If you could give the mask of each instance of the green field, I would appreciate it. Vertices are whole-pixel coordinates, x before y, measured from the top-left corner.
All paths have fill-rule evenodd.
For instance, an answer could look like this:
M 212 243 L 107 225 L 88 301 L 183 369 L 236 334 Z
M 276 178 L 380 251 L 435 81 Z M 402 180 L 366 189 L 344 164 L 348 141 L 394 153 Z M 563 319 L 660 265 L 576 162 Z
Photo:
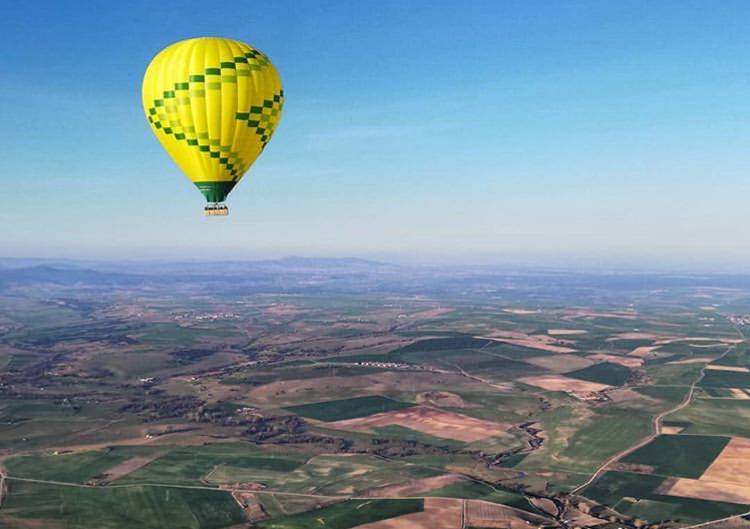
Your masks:
M 265 453 L 249 444 L 218 444 L 204 446 L 176 448 L 145 466 L 120 479 L 115 483 L 162 483 L 194 485 L 218 467 L 242 470 L 247 477 L 254 474 L 263 475 L 269 472 L 281 474 L 291 472 L 304 462 L 305 455 L 288 456 Z
M 735 366 L 750 366 L 750 347 L 744 344 L 739 344 L 733 348 L 730 352 L 720 359 L 715 362 L 717 364 Z
M 164 487 L 135 486 L 126 488 L 84 488 L 23 482 L 11 480 L 8 495 L 0 512 L 0 526 L 8 528 L 18 526 L 13 520 L 50 520 L 50 527 L 69 529 L 218 529 L 245 521 L 245 516 L 229 492 L 219 491 L 181 489 Z
M 702 394 L 698 396 L 701 398 L 734 398 L 734 394 L 730 388 L 720 387 L 701 387 Z
M 742 513 L 748 511 L 748 506 L 720 502 L 699 500 L 659 494 L 655 492 L 664 481 L 664 477 L 652 475 L 609 471 L 583 492 L 586 497 L 612 507 L 625 514 L 645 519 L 650 522 L 656 522 L 668 519 L 691 523 L 695 523 Z
M 180 266 L 164 263 L 131 284 L 74 282 L 2 283 L 10 265 L 0 259 L 0 404 L 0 453 L 11 491 L 0 509 L 0 527 L 18 529 L 238 529 L 252 525 L 228 493 L 230 486 L 252 491 L 268 516 L 252 526 L 268 529 L 346 529 L 424 509 L 421 496 L 483 500 L 539 513 L 531 499 L 563 500 L 615 454 L 628 452 L 617 472 L 607 472 L 586 490 L 594 520 L 581 526 L 644 528 L 636 519 L 611 520 L 606 506 L 642 521 L 682 520 L 659 526 L 669 529 L 749 510 L 750 506 L 667 496 L 666 479 L 700 477 L 733 435 L 750 439 L 750 400 L 739 400 L 728 388 L 747 387 L 747 373 L 708 370 L 691 402 L 662 422 L 685 428 L 679 435 L 664 435 L 629 453 L 652 433 L 655 418 L 683 401 L 709 361 L 736 366 L 750 365 L 750 346 L 721 343 L 746 331 L 726 318 L 750 314 L 750 280 L 713 276 L 515 272 L 488 269 L 419 273 L 385 264 L 371 274 L 364 263 L 323 263 L 294 258 L 291 263 L 212 263 L 210 275 L 196 262 L 182 275 Z M 434 418 L 428 434 L 416 422 L 342 430 L 333 421 L 416 410 L 419 405 L 506 425 L 499 434 L 463 442 L 439 437 L 453 434 L 448 418 Z M 525 376 L 559 375 L 613 386 L 597 398 L 524 384 Z M 594 354 L 625 355 L 638 345 L 660 345 L 642 364 L 630 369 Z M 573 354 L 558 354 L 488 338 L 504 334 L 572 348 Z M 407 364 L 393 367 L 355 365 L 369 360 Z
M 670 421 L 678 421 L 689 425 L 683 433 L 750 437 L 750 401 L 746 400 L 712 399 L 696 399 L 686 408 L 666 418 Z
M 165 450 L 165 448 L 135 447 L 120 447 L 105 451 L 94 451 L 71 454 L 23 456 L 10 459 L 4 463 L 10 476 L 73 483 L 84 483 L 98 476 L 107 470 L 132 457 L 142 455 L 146 455 L 154 451 Z
M 579 416 L 573 408 L 561 407 L 541 415 L 544 428 L 550 435 L 541 448 L 520 461 L 516 468 L 523 470 L 557 469 L 561 471 L 570 470 L 582 472 L 591 472 L 606 458 L 634 444 L 651 430 L 651 416 L 639 410 L 619 409 L 604 409 L 592 415 Z M 569 424 L 575 424 L 575 429 L 570 429 Z
M 715 370 L 706 370 L 704 375 L 699 384 L 702 387 L 738 388 L 750 388 L 750 373 L 742 372 L 725 371 Z
M 281 380 L 302 380 L 322 377 L 339 376 L 344 377 L 366 375 L 380 372 L 381 369 L 352 365 L 334 365 L 335 360 L 331 359 L 332 363 L 327 365 L 312 365 L 308 362 L 291 362 L 281 365 L 272 372 L 268 372 L 252 370 L 238 372 L 232 376 L 221 379 L 220 383 L 224 385 L 246 385 L 257 386 Z
M 321 402 L 296 406 L 292 406 L 285 408 L 291 412 L 301 416 L 327 422 L 363 417 L 378 413 L 412 407 L 414 404 L 397 401 L 383 396 L 376 395 Z
M 630 378 L 632 374 L 631 369 L 621 365 L 608 362 L 603 362 L 578 370 L 566 373 L 566 376 L 613 386 L 619 386 L 625 384 Z
M 671 386 L 690 386 L 700 375 L 701 371 L 704 366 L 700 363 L 695 364 L 668 364 L 649 366 L 648 373 L 656 385 Z
M 548 373 L 545 369 L 512 358 L 503 353 L 503 348 L 488 347 L 481 349 L 454 349 L 422 350 L 392 353 L 393 361 L 427 365 L 446 370 L 454 370 L 458 367 L 473 375 L 484 376 L 494 380 L 511 380 L 523 376 Z M 540 351 L 534 356 L 543 356 L 544 352 Z
M 403 440 L 419 442 L 430 445 L 459 447 L 465 443 L 450 439 L 446 439 L 434 436 L 405 427 L 398 425 L 388 425 L 372 429 L 374 432 L 380 436 L 392 439 L 403 439 Z
M 487 484 L 473 481 L 463 481 L 430 491 L 424 494 L 431 497 L 440 497 L 470 499 L 480 499 L 486 501 L 512 506 L 524 510 L 535 512 L 535 510 L 524 496 L 518 493 L 501 489 L 494 488 Z
M 654 468 L 654 473 L 660 475 L 698 479 L 721 452 L 729 441 L 729 437 L 690 435 L 661 435 L 650 443 L 625 457 L 622 462 L 648 465 Z
M 680 386 L 643 386 L 632 388 L 637 392 L 649 397 L 665 401 L 671 403 L 679 403 L 685 398 L 688 392 L 688 387 Z
M 21 450 L 27 451 L 46 446 L 59 446 L 74 440 L 81 442 L 93 442 L 116 438 L 122 429 L 139 422 L 132 417 L 105 428 L 111 422 L 110 418 L 117 415 L 117 408 L 107 405 L 84 405 L 74 409 L 72 406 L 46 400 L 0 400 L 0 449 Z
M 424 511 L 424 500 L 414 499 L 405 499 L 403 500 L 364 500 L 348 501 L 296 515 L 278 518 L 261 523 L 260 527 L 264 529 L 348 529 L 355 526 L 417 512 Z

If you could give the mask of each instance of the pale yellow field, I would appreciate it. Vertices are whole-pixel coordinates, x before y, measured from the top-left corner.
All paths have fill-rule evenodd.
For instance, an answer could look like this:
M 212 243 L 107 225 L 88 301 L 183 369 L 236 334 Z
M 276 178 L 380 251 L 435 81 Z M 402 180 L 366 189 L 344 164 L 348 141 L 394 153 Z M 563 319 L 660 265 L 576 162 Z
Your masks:
M 579 335 L 586 334 L 589 332 L 585 330 L 575 329 L 548 329 L 547 332 L 550 336 L 562 336 Z
M 627 353 L 631 356 L 642 358 L 647 356 L 651 354 L 655 350 L 659 349 L 659 346 L 642 346 L 636 348 L 629 353 Z
M 538 376 L 524 377 L 519 379 L 520 382 L 538 387 L 551 391 L 563 391 L 579 393 L 585 393 L 602 391 L 613 387 L 603 384 L 570 378 L 562 375 L 542 375 Z
M 602 353 L 592 354 L 586 357 L 595 362 L 607 362 L 622 365 L 626 367 L 640 367 L 644 361 L 642 358 L 637 358 L 625 356 L 621 356 Z
M 594 364 L 591 359 L 573 355 L 551 355 L 547 356 L 534 357 L 525 359 L 527 363 L 548 369 L 555 372 L 566 372 L 584 368 Z
M 568 340 L 557 339 L 547 335 L 542 334 L 528 335 L 524 333 L 512 331 L 497 330 L 480 337 L 483 338 L 495 340 L 513 345 L 561 354 L 576 352 L 574 348 L 568 347 L 572 342 Z
M 667 364 L 672 365 L 682 365 L 700 363 L 705 363 L 710 362 L 714 358 L 697 357 L 693 357 L 695 358 L 690 358 L 674 361 L 667 362 Z
M 669 434 L 671 435 L 678 434 L 684 430 L 684 427 L 680 426 L 662 426 L 661 429 L 661 433 L 664 434 Z
M 646 333 L 635 331 L 633 332 L 626 332 L 617 334 L 607 339 L 607 341 L 626 340 L 655 340 L 659 338 L 658 336 L 650 333 Z
M 383 426 L 397 425 L 438 437 L 466 442 L 473 442 L 495 436 L 503 435 L 511 426 L 510 424 L 496 423 L 424 406 L 381 413 L 365 417 L 326 423 L 326 427 L 348 430 L 366 430 Z
M 706 366 L 706 370 L 720 371 L 741 372 L 745 373 L 750 372 L 749 368 L 741 366 L 737 366 L 721 365 L 714 364 Z

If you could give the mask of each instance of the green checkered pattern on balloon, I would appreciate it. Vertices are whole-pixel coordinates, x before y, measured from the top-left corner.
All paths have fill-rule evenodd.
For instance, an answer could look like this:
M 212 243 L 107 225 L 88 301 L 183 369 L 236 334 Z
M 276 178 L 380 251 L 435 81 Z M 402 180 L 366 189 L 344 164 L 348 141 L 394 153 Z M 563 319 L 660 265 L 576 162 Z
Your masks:
M 278 94 L 274 95 L 272 99 L 264 100 L 261 106 L 251 106 L 249 112 L 238 112 L 235 119 L 247 121 L 248 126 L 255 129 L 255 131 L 260 137 L 261 142 L 264 148 L 270 139 L 275 130 L 284 102 L 283 89 Z
M 202 74 L 190 75 L 188 82 L 175 83 L 173 90 L 164 91 L 162 99 L 155 100 L 153 106 L 148 109 L 148 118 L 155 128 L 208 154 L 211 158 L 215 158 L 227 169 L 235 181 L 247 170 L 246 163 L 229 146 L 221 145 L 218 139 L 210 139 L 207 132 L 197 132 L 194 126 L 183 127 L 177 115 L 177 106 L 189 105 L 192 98 L 204 98 L 206 90 L 221 90 L 221 83 L 236 83 L 237 76 L 250 76 L 253 72 L 265 68 L 270 62 L 266 56 L 257 50 L 251 50 L 239 57 L 234 57 L 233 61 L 221 63 L 219 68 L 213 67 L 205 68 Z M 236 119 L 246 122 L 260 137 L 262 148 L 266 146 L 276 128 L 284 100 L 283 89 L 271 98 L 263 101 L 262 106 L 251 106 L 248 112 L 237 112 Z

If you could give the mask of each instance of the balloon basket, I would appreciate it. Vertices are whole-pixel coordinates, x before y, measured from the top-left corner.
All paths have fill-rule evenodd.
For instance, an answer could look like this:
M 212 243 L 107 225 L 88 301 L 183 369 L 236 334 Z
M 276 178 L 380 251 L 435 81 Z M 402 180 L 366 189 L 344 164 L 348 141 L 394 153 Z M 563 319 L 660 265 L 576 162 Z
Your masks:
M 210 204 L 204 207 L 204 216 L 227 216 L 229 212 L 228 207 L 224 204 Z

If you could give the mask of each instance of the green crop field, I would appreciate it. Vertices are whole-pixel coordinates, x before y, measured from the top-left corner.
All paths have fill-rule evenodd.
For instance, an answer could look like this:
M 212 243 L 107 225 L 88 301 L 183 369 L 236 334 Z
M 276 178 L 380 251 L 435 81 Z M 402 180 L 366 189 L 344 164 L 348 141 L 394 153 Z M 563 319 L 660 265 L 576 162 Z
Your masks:
M 321 402 L 296 406 L 286 407 L 289 411 L 301 416 L 323 421 L 335 421 L 363 417 L 378 413 L 412 407 L 414 404 L 397 401 L 383 396 L 376 395 Z
M 566 376 L 613 386 L 619 386 L 625 384 L 630 378 L 633 372 L 628 368 L 621 365 L 608 362 L 597 364 L 592 366 L 566 373 Z
M 540 349 L 525 347 L 504 343 L 500 343 L 496 345 L 492 345 L 482 348 L 482 351 L 509 358 L 522 360 L 526 358 L 544 356 L 556 354 Z
M 632 445 L 647 435 L 651 428 L 651 419 L 649 415 L 641 411 L 622 409 L 603 410 L 597 413 L 583 417 L 575 414 L 570 408 L 559 408 L 542 415 L 542 421 L 545 431 L 553 432 L 540 449 L 532 453 L 517 465 L 520 470 L 558 469 L 562 471 L 573 470 L 583 472 L 592 471 L 606 458 Z M 572 423 L 576 424 L 575 431 L 569 431 L 567 426 Z
M 402 426 L 398 425 L 388 425 L 372 429 L 379 435 L 393 439 L 401 439 L 409 441 L 414 441 L 424 443 L 430 445 L 458 447 L 465 443 L 458 441 L 437 437 Z
M 366 500 L 348 501 L 296 515 L 278 518 L 261 523 L 260 527 L 264 529 L 347 529 L 364 524 L 417 512 L 424 511 L 424 500 L 414 499 L 404 499 L 402 500 Z
M 679 403 L 685 398 L 688 392 L 688 387 L 678 386 L 643 386 L 634 388 L 635 391 L 649 397 L 665 401 L 671 403 Z
M 218 444 L 205 446 L 176 448 L 145 466 L 122 478 L 116 483 L 142 483 L 195 484 L 218 466 L 240 469 L 251 475 L 254 471 L 260 473 L 272 472 L 281 473 L 291 472 L 304 462 L 304 455 L 290 456 L 264 453 L 249 444 Z
M 720 387 L 703 387 L 701 389 L 702 393 L 701 398 L 734 398 L 734 394 L 730 388 Z
M 622 461 L 626 463 L 642 464 L 652 466 L 655 474 L 696 479 L 700 477 L 706 469 L 722 451 L 729 441 L 729 437 L 690 435 L 661 435 L 650 443 L 625 457 Z
M 49 526 L 67 529 L 218 529 L 245 521 L 245 516 L 229 492 L 219 491 L 181 489 L 164 487 L 137 486 L 125 488 L 84 488 L 23 482 L 11 480 L 8 495 L 0 512 L 0 527 L 18 527 L 13 520 L 55 520 Z
M 667 364 L 651 366 L 648 371 L 651 377 L 656 385 L 671 386 L 690 386 L 700 375 L 704 364 L 698 363 L 696 364 Z
M 750 366 L 750 347 L 744 344 L 739 344 L 732 349 L 727 355 L 715 362 L 717 364 L 735 366 Z
M 521 376 L 549 373 L 545 369 L 526 363 L 520 360 L 515 360 L 503 354 L 502 349 L 492 347 L 481 349 L 452 349 L 422 350 L 392 353 L 393 361 L 427 365 L 446 370 L 454 370 L 458 367 L 473 375 L 486 376 L 494 380 L 512 380 Z M 534 356 L 541 356 L 545 354 L 541 351 Z
M 606 505 L 615 506 L 623 497 L 644 498 L 650 497 L 658 487 L 662 484 L 665 479 L 664 477 L 655 475 L 608 471 L 591 486 L 584 490 L 583 495 Z
M 743 505 L 670 496 L 656 493 L 665 478 L 661 476 L 610 471 L 605 474 L 590 487 L 584 491 L 583 495 L 600 503 L 611 506 L 622 513 L 645 519 L 651 523 L 669 519 L 690 523 L 697 523 L 708 520 L 739 514 L 748 511 L 748 506 Z M 640 505 L 642 500 L 646 500 L 645 505 Z
M 23 456 L 10 459 L 5 462 L 5 467 L 11 476 L 18 477 L 75 483 L 83 483 L 96 477 L 112 467 L 132 457 L 147 454 L 166 449 L 157 447 L 119 447 L 112 450 L 84 452 L 71 454 Z
M 706 370 L 705 374 L 699 385 L 703 387 L 740 388 L 750 388 L 750 373 L 729 371 L 711 370 Z
M 487 484 L 471 481 L 463 481 L 430 491 L 424 494 L 430 497 L 443 497 L 469 499 L 480 499 L 486 501 L 512 506 L 524 510 L 535 512 L 535 510 L 524 496 L 518 493 L 501 489 L 494 488 Z
M 696 399 L 686 408 L 666 418 L 670 421 L 676 421 L 690 424 L 683 433 L 750 437 L 750 400 L 710 399 Z
M 74 439 L 88 440 L 80 435 L 81 430 L 91 431 L 92 438 L 98 435 L 104 438 L 110 438 L 118 433 L 116 427 L 105 430 L 97 430 L 97 426 L 103 429 L 107 422 L 107 418 L 117 413 L 115 407 L 103 405 L 83 405 L 74 409 L 72 406 L 40 399 L 35 401 L 21 401 L 8 399 L 4 401 L 0 398 L 0 449 L 17 449 L 30 450 L 38 447 L 52 444 L 58 446 Z M 126 427 L 128 421 L 121 421 L 117 427 Z

